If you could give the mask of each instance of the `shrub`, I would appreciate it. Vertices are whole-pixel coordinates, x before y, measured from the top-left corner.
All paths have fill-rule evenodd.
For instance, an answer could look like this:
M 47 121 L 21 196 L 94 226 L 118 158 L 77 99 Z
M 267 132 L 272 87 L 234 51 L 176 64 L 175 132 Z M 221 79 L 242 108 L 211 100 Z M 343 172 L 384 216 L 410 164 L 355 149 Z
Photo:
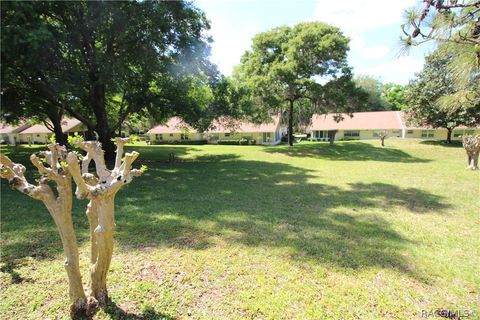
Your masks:
M 218 144 L 221 145 L 238 145 L 240 144 L 240 140 L 218 140 Z
M 253 139 L 251 140 L 250 141 L 251 146 L 252 145 L 256 145 L 256 141 L 257 140 Z
M 239 139 L 239 144 L 242 145 L 248 145 L 249 144 L 249 140 L 245 139 L 241 139 L 240 141 Z
M 208 141 L 206 140 L 177 140 L 173 141 L 150 141 L 150 144 L 155 145 L 204 145 L 208 143 Z

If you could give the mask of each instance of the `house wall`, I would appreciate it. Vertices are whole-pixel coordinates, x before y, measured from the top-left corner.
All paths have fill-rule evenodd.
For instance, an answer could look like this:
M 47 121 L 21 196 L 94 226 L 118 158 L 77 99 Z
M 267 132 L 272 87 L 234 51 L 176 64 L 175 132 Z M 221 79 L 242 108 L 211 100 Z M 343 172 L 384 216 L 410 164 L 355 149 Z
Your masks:
M 19 138 L 17 133 L 3 133 L 5 134 L 1 134 L 0 139 L 4 141 L 4 143 L 12 145 L 19 143 Z
M 338 130 L 335 136 L 335 140 L 346 139 L 358 140 L 373 139 L 379 139 L 378 134 L 382 131 L 386 131 L 388 137 L 401 137 L 402 133 L 402 131 L 397 129 L 397 130 L 392 129 L 390 130 Z M 357 131 L 359 132 L 359 136 L 346 136 L 345 133 L 347 131 Z M 310 132 L 312 133 L 312 137 L 314 140 L 317 139 L 314 135 L 314 131 Z M 326 138 L 329 135 L 325 135 Z M 328 140 L 324 138 L 323 140 Z
M 447 136 L 447 130 L 445 129 L 441 129 L 427 130 L 434 133 L 433 137 L 422 137 L 422 131 L 428 131 L 426 130 L 420 130 L 416 129 L 414 130 L 406 130 L 405 133 L 405 137 L 408 138 L 426 139 L 437 140 L 445 140 Z M 452 140 L 462 140 L 461 136 L 454 137 L 456 136 L 454 135 L 459 135 L 459 134 L 463 135 L 466 133 L 480 134 L 480 129 L 454 129 L 452 133 Z
M 281 138 L 281 134 L 279 130 L 273 132 L 265 132 L 270 135 L 264 139 L 264 132 L 237 132 L 228 134 L 229 133 L 217 133 L 208 135 L 208 139 L 210 143 L 215 143 L 219 140 L 237 140 L 244 139 L 255 140 L 257 144 L 275 144 L 279 142 Z
M 50 140 L 49 139 L 52 133 L 48 133 L 28 134 L 24 134 L 20 133 L 19 136 L 20 143 L 24 143 L 24 144 L 28 143 L 37 144 L 46 144 L 50 142 Z
M 179 133 L 167 133 L 161 134 L 162 138 L 163 139 L 157 138 L 157 134 L 148 133 L 149 140 L 152 142 L 161 141 L 167 142 L 180 141 L 183 134 Z M 188 136 L 188 140 L 194 140 L 198 141 L 203 139 L 201 133 L 189 133 Z

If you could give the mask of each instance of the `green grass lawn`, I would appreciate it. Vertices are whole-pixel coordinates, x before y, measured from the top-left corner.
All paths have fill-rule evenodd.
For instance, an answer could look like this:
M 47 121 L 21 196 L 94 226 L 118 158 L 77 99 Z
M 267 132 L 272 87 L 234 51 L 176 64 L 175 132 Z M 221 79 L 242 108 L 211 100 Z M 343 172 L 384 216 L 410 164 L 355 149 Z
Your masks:
M 286 146 L 134 146 L 141 154 L 139 163 L 148 164 L 149 170 L 116 195 L 116 246 L 108 281 L 112 302 L 108 309 L 97 314 L 94 319 L 411 319 L 422 318 L 422 313 L 442 309 L 475 311 L 476 315 L 467 319 L 479 318 L 480 251 L 479 198 L 480 173 L 466 170 L 465 154 L 460 145 L 450 146 L 413 140 L 386 139 L 386 148 L 379 148 L 379 141 L 344 141 L 331 147 L 326 143 L 302 143 L 290 148 Z M 52 220 L 42 204 L 11 190 L 3 180 L 1 197 L 2 249 L 0 312 L 3 319 L 62 319 L 68 317 L 68 294 L 60 240 Z M 83 273 L 88 263 L 88 224 L 85 215 L 86 201 L 74 200 L 74 220 L 80 245 Z M 12 158 L 25 164 L 33 147 L 3 148 Z M 176 164 L 167 162 L 169 152 L 174 152 L 179 160 Z

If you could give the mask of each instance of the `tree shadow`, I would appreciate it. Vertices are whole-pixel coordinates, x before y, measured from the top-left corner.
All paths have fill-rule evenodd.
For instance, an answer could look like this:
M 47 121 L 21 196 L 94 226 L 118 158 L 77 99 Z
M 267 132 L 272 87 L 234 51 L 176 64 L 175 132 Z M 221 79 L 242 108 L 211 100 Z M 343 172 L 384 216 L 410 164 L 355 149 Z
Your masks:
M 293 145 L 293 147 L 283 146 L 272 148 L 265 148 L 265 152 L 276 154 L 282 154 L 294 157 L 306 157 L 337 161 L 374 161 L 389 162 L 412 163 L 421 163 L 428 162 L 431 160 L 414 157 L 404 151 L 386 146 L 387 147 L 376 147 L 368 143 L 355 141 L 350 141 L 343 143 L 337 143 L 331 146 L 327 143 L 317 142 Z
M 184 250 L 202 250 L 214 245 L 218 238 L 230 243 L 240 243 L 246 246 L 262 246 L 270 248 L 286 248 L 292 260 L 307 260 L 348 269 L 357 269 L 378 266 L 395 269 L 422 278 L 402 252 L 412 242 L 393 229 L 386 216 L 399 209 L 406 214 L 440 213 L 449 207 L 442 197 L 417 188 L 401 188 L 394 185 L 382 183 L 352 183 L 343 187 L 312 182 L 319 178 L 308 170 L 283 163 L 240 160 L 236 154 L 224 154 L 220 156 L 202 156 L 175 164 L 154 162 L 147 172 L 121 191 L 116 200 L 116 239 L 124 250 L 148 250 L 153 247 L 164 246 L 180 248 Z M 31 255 L 33 247 L 36 258 L 50 257 L 61 252 L 61 243 L 52 220 L 41 203 L 30 199 L 18 203 L 20 198 L 28 199 L 14 190 L 2 192 L 2 203 L 15 203 L 15 207 L 2 204 L 2 226 L 3 240 L 9 238 L 1 253 L 16 259 Z M 73 218 L 80 244 L 88 239 L 88 223 L 84 215 L 86 202 L 74 200 Z M 17 217 L 20 211 L 23 218 Z
M 117 305 L 114 301 L 110 301 L 107 306 L 104 310 L 107 314 L 109 314 L 112 319 L 117 320 L 172 320 L 177 319 L 169 315 L 157 312 L 154 308 L 150 307 L 145 308 L 140 314 L 124 310 L 121 306 Z
M 33 279 L 31 278 L 21 276 L 19 272 L 15 269 L 18 269 L 22 264 L 20 261 L 16 260 L 7 259 L 2 261 L 2 265 L 0 268 L 0 272 L 2 272 L 10 275 L 12 284 L 17 284 L 27 282 L 33 282 Z
M 412 242 L 394 230 L 384 216 L 397 209 L 407 210 L 409 214 L 440 213 L 449 207 L 441 197 L 416 188 L 400 188 L 394 185 L 382 183 L 351 183 L 347 188 L 311 182 L 314 177 L 308 170 L 281 163 L 239 160 L 234 156 L 230 157 L 214 158 L 210 161 L 181 163 L 173 170 L 165 166 L 152 167 L 148 175 L 137 181 L 135 193 L 126 192 L 117 199 L 117 239 L 122 246 L 141 250 L 145 246 L 163 246 L 176 247 L 188 250 L 200 250 L 213 246 L 219 237 L 227 242 L 238 243 L 248 246 L 259 246 L 288 249 L 292 260 L 306 260 L 352 269 L 367 268 L 377 266 L 394 269 L 421 278 L 416 272 L 412 262 L 407 260 L 403 254 L 404 248 Z
M 449 144 L 445 142 L 447 141 L 441 140 L 423 140 L 419 142 L 421 143 L 420 144 L 435 146 L 438 146 L 450 148 L 463 148 L 463 144 L 462 141 L 451 140 L 453 141 Z

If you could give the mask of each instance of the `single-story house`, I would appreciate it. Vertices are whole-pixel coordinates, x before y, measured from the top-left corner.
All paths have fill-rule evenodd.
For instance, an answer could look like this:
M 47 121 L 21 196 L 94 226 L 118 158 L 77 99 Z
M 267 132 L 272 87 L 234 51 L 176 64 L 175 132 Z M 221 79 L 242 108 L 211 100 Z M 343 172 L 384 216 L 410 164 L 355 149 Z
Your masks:
M 254 124 L 241 121 L 222 119 L 214 121 L 210 129 L 201 133 L 187 125 L 180 117 L 172 117 L 165 124 L 161 124 L 154 127 L 147 132 L 151 142 L 170 142 L 186 140 L 206 140 L 210 143 L 216 143 L 220 140 L 229 140 L 244 139 L 255 140 L 257 144 L 276 144 L 280 142 L 282 133 L 280 123 L 280 116 L 274 116 L 271 122 L 259 124 Z
M 177 117 L 172 117 L 164 124 L 160 124 L 150 129 L 147 133 L 148 137 L 151 142 L 170 142 L 186 140 L 203 140 L 202 134 L 198 132 L 190 126 L 185 123 L 181 118 Z
M 20 143 L 19 133 L 31 126 L 26 122 L 21 122 L 16 126 L 5 123 L 0 123 L 0 139 L 2 143 L 8 143 L 6 144 L 16 145 L 19 141 Z
M 353 113 L 352 116 L 346 114 L 342 115 L 343 120 L 337 122 L 335 118 L 336 114 L 316 115 L 312 116 L 312 123 L 309 129 L 311 140 L 328 141 L 328 131 L 333 130 L 337 131 L 334 139 L 371 139 L 378 138 L 378 134 L 382 131 L 386 131 L 388 137 L 411 138 L 439 139 L 446 139 L 447 133 L 447 129 L 434 129 L 430 127 L 417 127 L 409 125 L 405 120 L 405 116 L 403 112 L 399 111 L 376 111 L 374 112 L 361 112 Z M 460 140 L 462 135 L 467 134 L 480 134 L 480 128 L 474 128 L 458 127 L 453 130 L 452 139 Z
M 218 120 L 214 122 L 209 130 L 205 132 L 205 136 L 209 142 L 215 143 L 221 140 L 233 140 L 240 139 L 255 140 L 257 144 L 270 145 L 274 145 L 280 143 L 283 132 L 280 123 L 280 116 L 278 115 L 272 117 L 271 121 L 260 124 L 255 124 L 247 122 L 241 121 Z
M 50 137 L 53 133 L 46 125 L 42 124 L 36 124 L 24 130 L 19 133 L 19 142 L 22 143 L 44 144 L 49 143 Z M 74 132 L 78 132 L 83 134 L 86 130 L 85 126 L 78 120 L 73 118 L 66 118 L 62 120 L 62 128 L 64 133 L 69 134 L 73 134 Z

